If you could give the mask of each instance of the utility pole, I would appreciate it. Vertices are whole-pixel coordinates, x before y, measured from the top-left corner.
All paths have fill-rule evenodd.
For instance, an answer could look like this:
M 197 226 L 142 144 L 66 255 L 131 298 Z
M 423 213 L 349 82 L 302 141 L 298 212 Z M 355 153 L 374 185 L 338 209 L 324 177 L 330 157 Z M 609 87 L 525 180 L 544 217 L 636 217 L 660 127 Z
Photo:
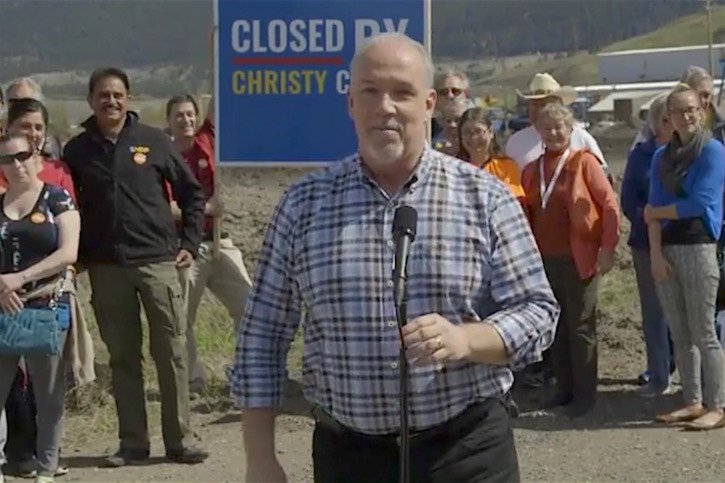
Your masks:
M 704 0 L 707 17 L 707 25 L 708 45 L 708 49 L 709 69 L 710 75 L 714 77 L 715 73 L 714 61 L 713 52 L 713 42 L 712 19 L 712 0 Z

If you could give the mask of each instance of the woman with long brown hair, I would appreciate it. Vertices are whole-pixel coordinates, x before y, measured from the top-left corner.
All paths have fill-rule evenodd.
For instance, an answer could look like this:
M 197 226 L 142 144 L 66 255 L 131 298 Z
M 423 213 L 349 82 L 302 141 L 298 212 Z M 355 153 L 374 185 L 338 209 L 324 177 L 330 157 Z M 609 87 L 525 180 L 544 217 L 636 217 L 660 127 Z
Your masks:
M 505 183 L 519 200 L 523 201 L 526 196 L 521 185 L 521 174 L 517 164 L 511 159 L 504 155 L 497 138 L 493 125 L 487 114 L 488 110 L 478 107 L 467 109 L 460 119 L 458 132 L 459 138 L 459 150 L 456 157 L 479 167 L 485 170 Z
M 707 430 L 725 427 L 725 355 L 716 335 L 714 324 L 719 277 L 717 257 L 717 242 L 721 235 L 723 215 L 723 185 L 725 181 L 725 148 L 713 138 L 711 131 L 705 126 L 702 100 L 697 91 L 681 83 L 669 94 L 666 105 L 675 133 L 667 145 L 654 154 L 648 205 L 644 208 L 644 218 L 648 225 L 652 274 L 657 283 L 658 295 L 671 330 L 675 357 L 683 391 L 684 405 L 676 410 L 657 416 L 656 420 L 665 423 L 684 423 L 689 430 Z

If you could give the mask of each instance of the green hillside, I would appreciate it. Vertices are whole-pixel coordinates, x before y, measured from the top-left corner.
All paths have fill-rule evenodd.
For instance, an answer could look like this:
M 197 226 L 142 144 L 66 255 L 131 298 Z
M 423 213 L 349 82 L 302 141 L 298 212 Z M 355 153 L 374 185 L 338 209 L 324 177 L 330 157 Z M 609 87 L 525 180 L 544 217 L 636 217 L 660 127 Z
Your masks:
M 504 68 L 501 62 L 488 62 L 462 61 L 449 63 L 466 70 L 473 80 L 474 94 L 491 93 L 504 97 L 510 101 L 515 88 L 524 89 L 536 72 L 549 72 L 563 84 L 574 85 L 582 85 L 598 83 L 598 66 L 596 54 L 580 53 L 555 57 L 543 55 L 535 59 L 525 59 L 509 61 L 509 66 Z M 703 11 L 679 19 L 649 33 L 611 44 L 603 49 L 604 52 L 623 50 L 707 44 L 706 23 L 706 16 Z M 713 9 L 713 29 L 715 42 L 725 42 L 725 7 L 720 6 Z
M 617 42 L 606 47 L 603 51 L 608 52 L 624 50 L 671 47 L 706 44 L 708 40 L 707 33 L 706 13 L 700 12 L 674 21 L 651 32 L 633 37 L 629 39 Z M 713 38 L 715 43 L 725 42 L 725 6 L 715 6 L 712 11 Z

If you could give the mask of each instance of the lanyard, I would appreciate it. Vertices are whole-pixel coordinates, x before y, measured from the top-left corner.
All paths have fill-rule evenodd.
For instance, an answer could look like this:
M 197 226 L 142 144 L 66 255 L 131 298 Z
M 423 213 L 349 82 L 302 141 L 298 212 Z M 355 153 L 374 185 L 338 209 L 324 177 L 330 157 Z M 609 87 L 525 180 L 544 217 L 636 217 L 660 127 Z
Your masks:
M 554 186 L 562 172 L 565 163 L 569 156 L 570 149 L 567 149 L 561 156 L 558 161 L 555 171 L 548 185 L 545 184 L 544 175 L 544 156 L 539 158 L 540 191 L 542 209 L 546 209 L 546 207 L 553 191 Z

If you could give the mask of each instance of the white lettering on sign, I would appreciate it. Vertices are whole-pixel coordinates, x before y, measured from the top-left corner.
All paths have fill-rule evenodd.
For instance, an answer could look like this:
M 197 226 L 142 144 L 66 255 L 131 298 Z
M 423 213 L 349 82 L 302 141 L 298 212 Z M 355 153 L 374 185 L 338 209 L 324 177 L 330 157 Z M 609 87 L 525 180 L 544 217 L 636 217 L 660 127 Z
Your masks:
M 312 19 L 306 20 L 296 19 L 289 22 L 279 19 L 274 19 L 264 26 L 260 20 L 251 20 L 239 19 L 233 22 L 231 30 L 231 43 L 234 51 L 241 54 L 252 53 L 283 53 L 289 50 L 296 53 L 308 52 L 313 53 L 330 53 L 343 51 L 344 43 L 344 25 L 341 20 L 333 19 Z
M 407 18 L 400 19 L 396 26 L 396 24 L 393 19 L 383 19 L 383 30 L 377 20 L 371 19 L 357 19 L 355 22 L 355 42 L 356 50 L 368 39 L 382 33 L 390 33 L 397 32 L 403 34 L 406 32 L 409 21 Z
M 270 22 L 268 26 L 269 38 L 269 48 L 274 53 L 283 53 L 287 45 L 287 27 L 285 22 L 276 18 Z
M 345 70 L 339 70 L 336 75 L 336 89 L 339 94 L 347 94 L 349 89 L 350 75 L 349 71 Z

